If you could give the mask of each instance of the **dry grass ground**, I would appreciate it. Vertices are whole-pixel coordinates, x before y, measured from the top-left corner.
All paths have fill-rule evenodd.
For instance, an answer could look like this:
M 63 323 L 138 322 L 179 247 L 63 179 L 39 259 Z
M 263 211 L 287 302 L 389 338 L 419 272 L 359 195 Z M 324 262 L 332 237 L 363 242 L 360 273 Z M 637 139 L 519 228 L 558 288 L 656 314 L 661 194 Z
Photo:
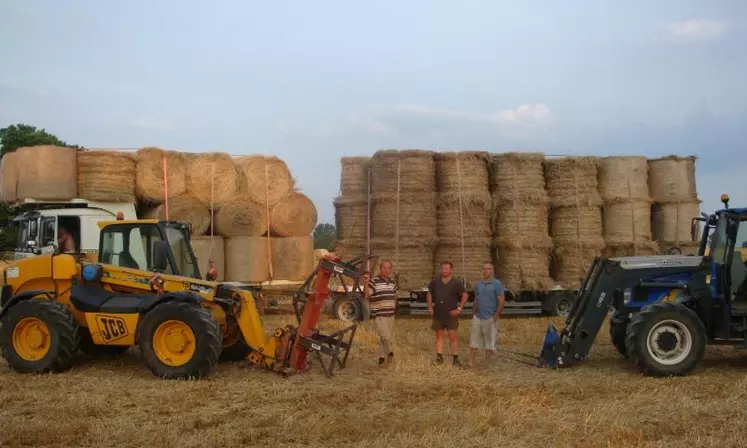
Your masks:
M 575 368 L 556 371 L 534 368 L 501 359 L 473 370 L 431 365 L 433 339 L 426 319 L 400 318 L 397 323 L 398 341 L 397 363 L 382 371 L 375 364 L 376 338 L 368 322 L 361 327 L 347 368 L 327 380 L 316 367 L 311 373 L 286 379 L 239 364 L 222 364 L 215 376 L 203 381 L 165 381 L 154 378 L 140 360 L 136 349 L 115 360 L 81 360 L 74 370 L 61 374 L 37 376 L 14 374 L 4 363 L 0 365 L 0 440 L 3 446 L 147 446 L 151 447 L 272 446 L 434 447 L 439 446 L 563 446 L 742 447 L 747 427 L 747 360 L 729 348 L 709 349 L 706 362 L 690 377 L 671 379 L 643 378 L 614 352 L 604 327 L 589 361 Z M 548 318 L 504 318 L 501 323 L 500 343 L 506 348 L 538 353 Z M 468 321 L 463 319 L 460 334 L 462 359 L 466 358 Z M 267 316 L 268 328 L 289 319 L 281 316 Z M 327 322 L 327 326 L 339 326 L 339 322 Z

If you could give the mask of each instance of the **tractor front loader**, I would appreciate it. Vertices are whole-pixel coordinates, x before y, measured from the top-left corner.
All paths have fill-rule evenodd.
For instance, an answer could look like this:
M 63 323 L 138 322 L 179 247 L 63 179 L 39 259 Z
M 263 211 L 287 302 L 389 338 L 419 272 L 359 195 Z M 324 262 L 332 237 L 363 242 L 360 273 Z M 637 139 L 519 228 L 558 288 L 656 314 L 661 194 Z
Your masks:
M 322 305 L 327 296 L 329 276 L 337 271 L 357 278 L 357 268 L 334 257 L 321 261 L 312 275 L 316 277 L 315 288 L 307 297 L 307 305 L 298 327 L 288 326 L 266 334 L 255 300 L 260 291 L 250 286 L 202 280 L 185 224 L 168 221 L 119 219 L 100 223 L 101 231 L 98 262 L 92 263 L 82 254 L 46 254 L 26 258 L 4 267 L 2 271 L 3 283 L 0 295 L 0 348 L 10 367 L 19 372 L 39 373 L 64 371 L 74 364 L 77 352 L 118 354 L 136 345 L 153 375 L 168 378 L 198 378 L 211 375 L 220 359 L 244 359 L 283 374 L 303 372 L 309 369 L 308 352 L 316 352 L 321 360 L 325 354 L 331 362 L 322 364 L 327 375 L 332 375 L 334 366 L 344 367 L 356 328 L 355 324 L 332 335 L 323 335 L 315 329 Z

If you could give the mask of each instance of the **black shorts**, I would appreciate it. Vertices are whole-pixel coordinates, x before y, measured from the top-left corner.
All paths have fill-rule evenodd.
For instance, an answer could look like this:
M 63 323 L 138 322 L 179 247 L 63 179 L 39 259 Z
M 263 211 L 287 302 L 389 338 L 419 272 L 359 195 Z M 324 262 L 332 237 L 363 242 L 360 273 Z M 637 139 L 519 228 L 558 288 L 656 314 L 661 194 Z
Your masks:
M 433 331 L 442 330 L 457 330 L 459 325 L 459 316 L 434 316 L 431 327 Z

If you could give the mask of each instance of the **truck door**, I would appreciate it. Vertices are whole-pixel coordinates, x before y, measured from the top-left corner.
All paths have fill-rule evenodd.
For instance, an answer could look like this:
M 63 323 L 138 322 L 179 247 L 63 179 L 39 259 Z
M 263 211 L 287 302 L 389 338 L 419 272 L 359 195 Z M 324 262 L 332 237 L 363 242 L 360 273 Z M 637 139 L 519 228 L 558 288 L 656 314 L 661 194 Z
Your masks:
M 32 217 L 34 218 L 18 219 L 17 220 L 19 227 L 18 237 L 14 257 L 16 260 L 30 257 L 35 255 L 34 251 L 38 246 L 38 217 Z
M 57 242 L 57 217 L 51 216 L 41 218 L 40 235 L 38 239 L 38 244 L 41 249 L 41 253 L 46 254 L 54 253 L 54 249 Z

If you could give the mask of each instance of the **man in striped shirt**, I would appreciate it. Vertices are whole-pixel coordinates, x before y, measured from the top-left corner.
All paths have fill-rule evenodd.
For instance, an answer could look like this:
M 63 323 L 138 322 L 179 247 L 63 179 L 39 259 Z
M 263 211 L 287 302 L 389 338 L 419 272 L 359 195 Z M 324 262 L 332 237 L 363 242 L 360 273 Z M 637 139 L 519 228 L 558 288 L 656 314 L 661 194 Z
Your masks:
M 364 294 L 369 303 L 370 314 L 371 318 L 375 323 L 380 340 L 378 351 L 379 356 L 378 361 L 379 365 L 383 365 L 385 361 L 392 361 L 393 357 L 394 325 L 395 313 L 397 297 L 397 289 L 395 281 L 391 276 L 392 270 L 392 263 L 387 260 L 383 260 L 380 264 L 379 275 L 369 279 L 365 275 L 363 278 Z

